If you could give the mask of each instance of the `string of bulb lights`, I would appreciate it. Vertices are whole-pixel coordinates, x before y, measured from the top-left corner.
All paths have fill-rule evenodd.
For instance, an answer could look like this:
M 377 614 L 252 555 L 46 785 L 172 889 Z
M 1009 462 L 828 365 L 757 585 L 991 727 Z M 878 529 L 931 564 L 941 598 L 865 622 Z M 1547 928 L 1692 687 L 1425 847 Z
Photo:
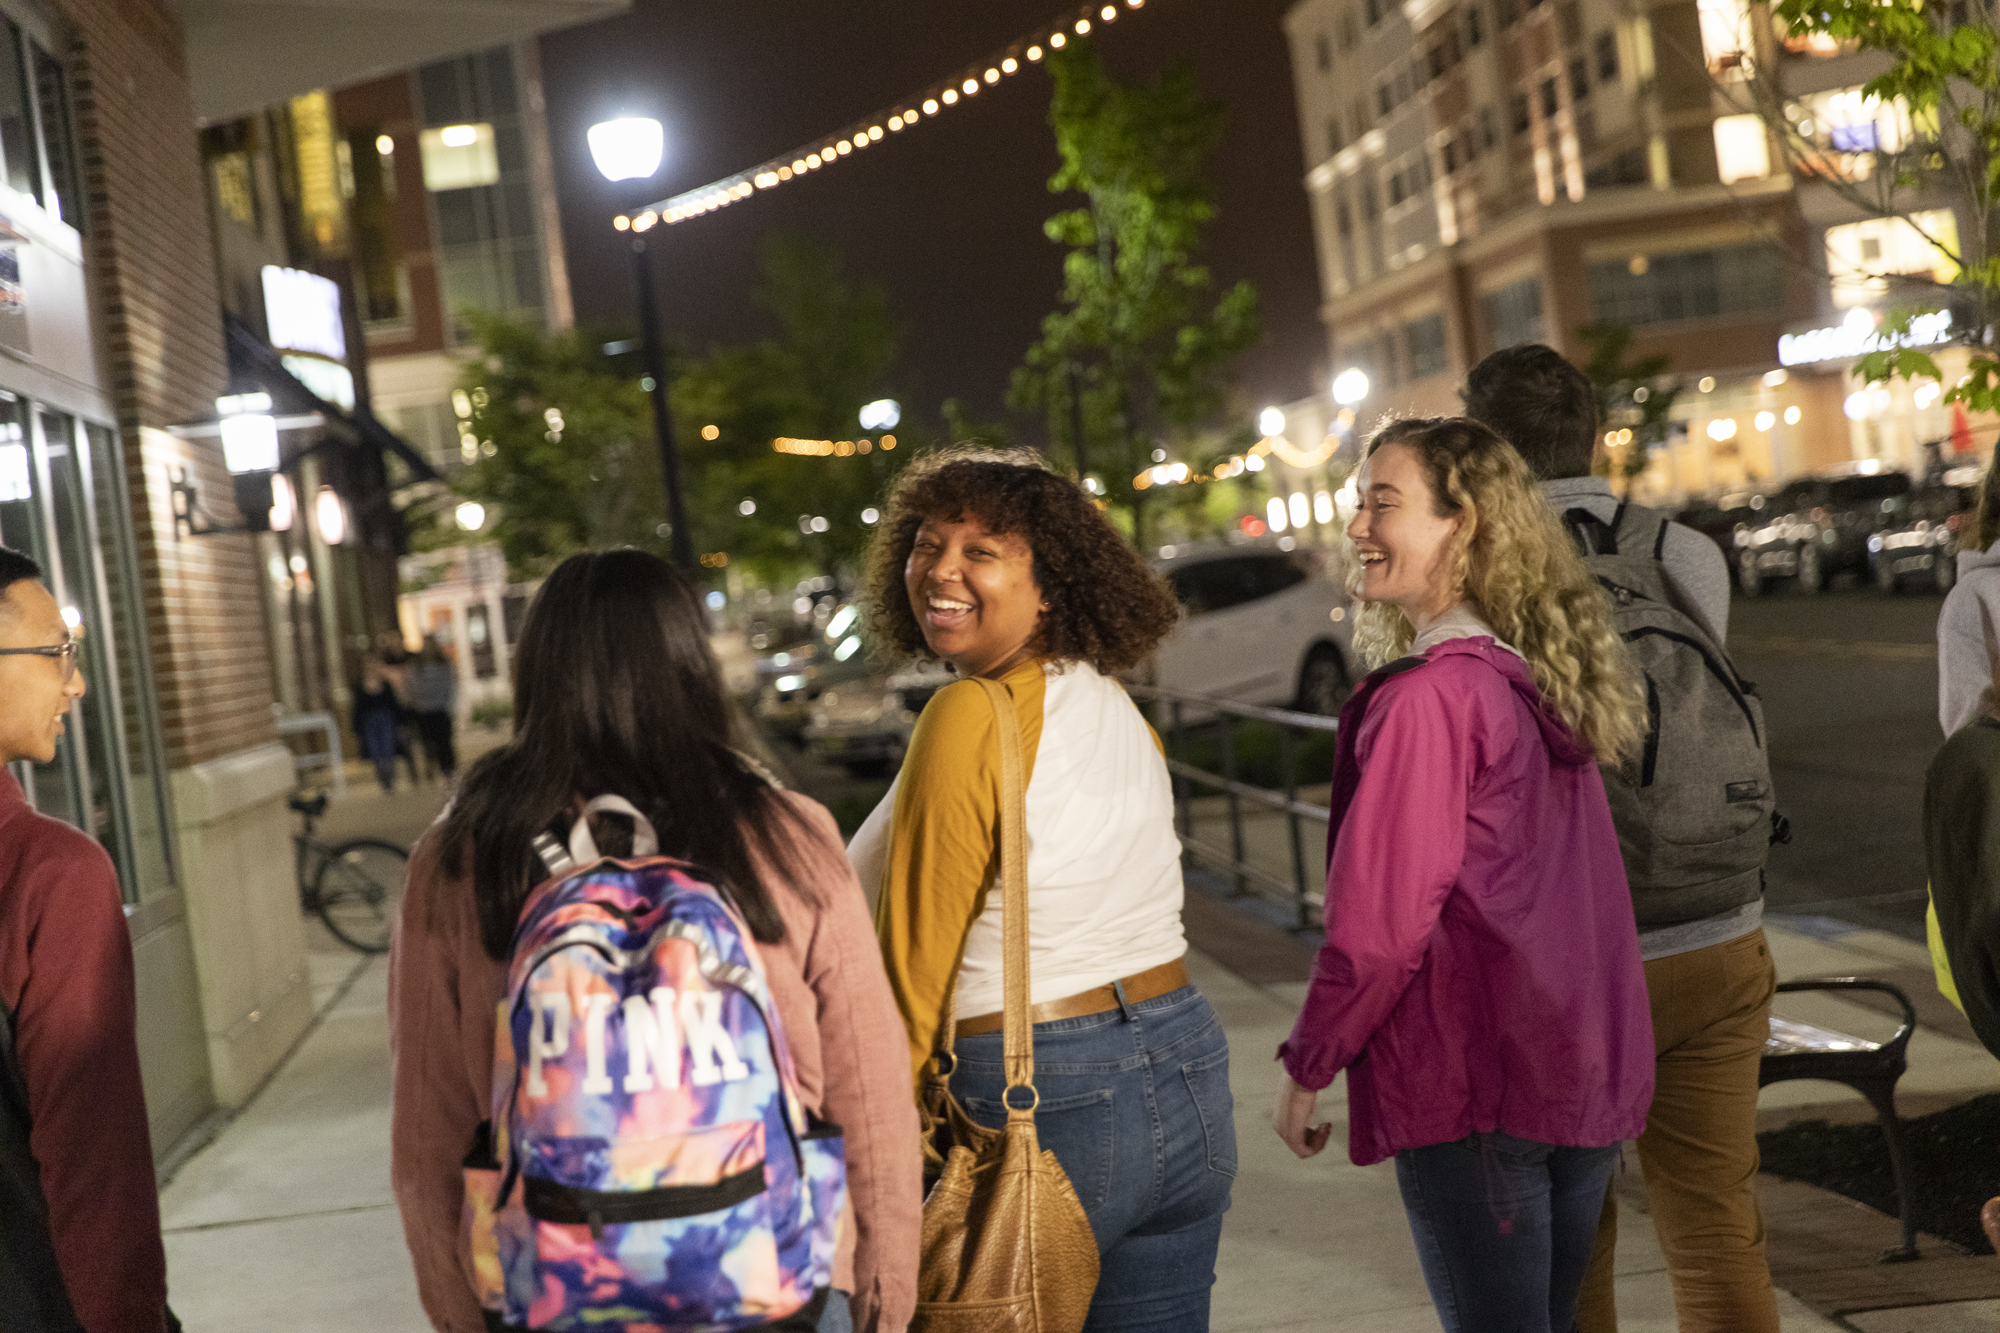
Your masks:
M 807 175 L 904 132 L 978 96 L 982 92 L 1045 58 L 1047 51 L 1063 49 L 1074 38 L 1088 35 L 1097 25 L 1115 22 L 1123 13 L 1143 8 L 1147 0 L 1117 0 L 1111 3 L 1091 4 L 1064 14 L 1007 47 L 910 97 L 793 152 L 677 195 L 632 214 L 618 215 L 612 223 L 617 230 L 644 232 L 657 225 L 672 225 L 703 215 Z

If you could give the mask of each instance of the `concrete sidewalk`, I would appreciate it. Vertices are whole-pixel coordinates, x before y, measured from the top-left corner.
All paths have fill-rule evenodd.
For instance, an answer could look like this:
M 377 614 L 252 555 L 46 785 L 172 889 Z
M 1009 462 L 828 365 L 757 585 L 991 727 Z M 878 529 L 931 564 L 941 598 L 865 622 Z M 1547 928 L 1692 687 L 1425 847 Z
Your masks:
M 386 962 L 341 951 L 325 937 L 313 961 L 321 1019 L 259 1098 L 173 1178 L 162 1197 L 173 1304 L 190 1329 L 205 1333 L 422 1333 L 429 1325 L 421 1313 L 388 1182 L 390 1079 L 385 1011 Z M 1322 1108 L 1335 1122 L 1333 1147 L 1309 1163 L 1296 1161 L 1268 1127 L 1276 1083 L 1272 1054 L 1290 1027 L 1305 986 L 1282 966 L 1251 979 L 1196 951 L 1188 965 L 1229 1032 L 1241 1166 L 1219 1260 L 1212 1327 L 1220 1333 L 1349 1330 L 1389 1333 L 1436 1328 L 1389 1164 L 1357 1169 L 1345 1161 L 1344 1080 L 1322 1097 Z M 2000 1320 L 2000 1305 L 1988 1300 L 1939 1305 L 1924 1283 L 1940 1269 L 1922 1263 L 1893 1266 L 1910 1299 L 1837 1322 L 1781 1295 L 1785 1330 L 1863 1329 L 1870 1333 L 1989 1333 Z M 1919 945 L 1830 923 L 1772 923 L 1770 933 L 1781 976 L 1903 973 L 1923 962 Z M 1626 1333 L 1662 1333 L 1675 1327 L 1668 1278 L 1648 1219 L 1629 1185 L 1621 1191 L 1618 1300 Z M 2000 1087 L 2000 1065 L 1966 1041 L 1926 1028 L 1911 1045 L 1910 1098 L 1957 1100 Z M 351 793 L 328 830 L 414 835 L 435 808 L 435 788 L 414 799 Z M 1810 1187 L 1767 1182 L 1794 1215 L 1867 1238 L 1893 1221 Z M 1839 998 L 1786 997 L 1786 1014 L 1873 1036 L 1891 1025 L 1881 1014 Z M 1841 1089 L 1797 1082 L 1768 1089 L 1765 1106 L 1839 1110 Z M 1193 912 L 1189 935 L 1228 955 Z

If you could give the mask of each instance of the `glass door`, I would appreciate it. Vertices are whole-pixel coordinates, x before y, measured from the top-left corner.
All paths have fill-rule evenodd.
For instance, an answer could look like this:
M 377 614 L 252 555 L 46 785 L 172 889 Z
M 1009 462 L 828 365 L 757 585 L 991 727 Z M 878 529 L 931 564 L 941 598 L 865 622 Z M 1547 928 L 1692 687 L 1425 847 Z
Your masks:
M 42 565 L 45 582 L 84 645 L 80 665 L 88 691 L 69 713 L 65 739 L 51 762 L 13 766 L 35 808 L 87 831 L 105 846 L 116 865 L 127 900 L 136 900 L 140 881 L 126 773 L 124 699 L 118 675 L 118 646 L 108 611 L 95 512 L 92 505 L 87 442 L 73 417 L 38 407 L 0 390 L 0 542 L 31 555 Z

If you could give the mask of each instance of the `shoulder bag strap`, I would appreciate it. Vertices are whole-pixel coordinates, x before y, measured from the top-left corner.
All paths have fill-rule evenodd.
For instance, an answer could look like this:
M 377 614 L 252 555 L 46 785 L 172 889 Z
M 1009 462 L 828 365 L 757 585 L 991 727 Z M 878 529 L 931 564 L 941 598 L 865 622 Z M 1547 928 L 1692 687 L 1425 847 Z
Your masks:
M 1000 856 L 1003 924 L 1003 1058 L 1008 1087 L 1033 1087 L 1032 1027 L 1028 1015 L 1030 1005 L 1024 780 L 1018 717 L 1006 687 L 993 680 L 975 677 L 994 710 L 1000 757 L 998 783 L 1000 800 L 996 836 Z M 955 965 L 942 998 L 935 1059 L 939 1075 L 947 1080 L 955 1066 L 955 1001 L 959 967 Z M 1010 1119 L 1021 1115 L 1032 1120 L 1035 1098 L 1023 1112 L 1009 1104 Z
M 994 680 L 978 678 L 994 710 L 1000 751 L 998 840 L 1003 891 L 1003 1057 L 1009 1091 L 1018 1086 L 1033 1089 L 1034 1064 L 1030 1001 L 1024 778 L 1018 717 L 1007 688 Z M 1033 1118 L 1034 1100 L 1024 1109 L 1017 1109 L 1004 1091 L 1010 1118 Z

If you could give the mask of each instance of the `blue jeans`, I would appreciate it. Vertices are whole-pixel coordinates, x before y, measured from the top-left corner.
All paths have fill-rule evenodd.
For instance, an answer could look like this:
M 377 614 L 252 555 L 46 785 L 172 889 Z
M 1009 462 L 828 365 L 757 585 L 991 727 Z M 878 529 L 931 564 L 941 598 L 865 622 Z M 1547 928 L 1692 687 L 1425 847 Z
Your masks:
M 1207 1001 L 1191 985 L 1120 1010 L 1035 1025 L 1038 1139 L 1056 1155 L 1085 1209 L 1100 1252 L 1100 1277 L 1084 1333 L 1141 1329 L 1149 1333 L 1205 1333 L 1221 1226 L 1237 1164 L 1226 1038 Z M 974 1121 L 995 1128 L 1005 1122 L 1002 1034 L 995 1032 L 958 1040 L 952 1090 Z
M 1592 1148 L 1553 1146 L 1495 1132 L 1396 1153 L 1396 1173 L 1426 1282 L 1446 1333 L 1574 1333 L 1578 1293 L 1593 1250 L 1599 1215 L 1619 1153 L 1617 1145 Z
M 829 1292 L 815 1333 L 854 1333 L 849 1293 L 833 1287 Z

